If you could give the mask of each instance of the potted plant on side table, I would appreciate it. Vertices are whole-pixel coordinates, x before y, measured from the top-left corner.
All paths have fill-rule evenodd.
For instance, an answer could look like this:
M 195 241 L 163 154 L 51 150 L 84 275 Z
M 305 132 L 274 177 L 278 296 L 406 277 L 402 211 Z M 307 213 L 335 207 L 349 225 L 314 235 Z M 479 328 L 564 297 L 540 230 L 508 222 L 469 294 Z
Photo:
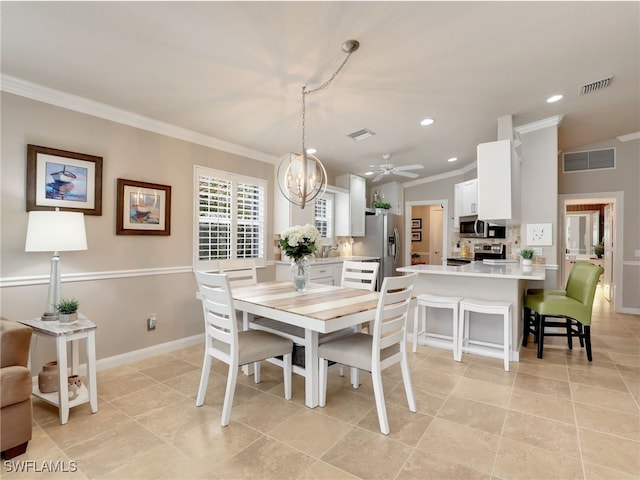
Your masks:
M 61 298 L 57 306 L 60 315 L 59 319 L 60 323 L 68 323 L 66 324 L 74 323 L 78 321 L 78 313 L 79 301 L 74 298 L 69 299 L 67 298 Z

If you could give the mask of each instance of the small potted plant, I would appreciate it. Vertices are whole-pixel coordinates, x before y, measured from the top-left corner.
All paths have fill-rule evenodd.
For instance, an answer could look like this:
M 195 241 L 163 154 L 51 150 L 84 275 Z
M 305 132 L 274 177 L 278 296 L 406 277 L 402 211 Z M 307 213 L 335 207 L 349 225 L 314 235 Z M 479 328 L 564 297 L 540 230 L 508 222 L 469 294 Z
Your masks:
M 56 307 L 57 307 L 59 314 L 59 321 L 62 323 L 74 323 L 78 321 L 78 313 L 79 301 L 74 298 L 69 299 L 67 298 L 61 298 L 59 302 Z
M 522 264 L 525 265 L 532 265 L 532 259 L 534 255 L 534 251 L 531 249 L 522 249 L 520 253 L 523 259 Z
M 603 243 L 601 243 L 599 244 L 594 246 L 594 253 L 597 257 L 598 258 L 602 258 L 602 257 L 604 253 L 604 247 Z
M 379 201 L 375 201 L 373 204 L 373 208 L 376 209 L 376 213 L 382 213 L 382 210 L 387 210 L 391 208 L 391 205 L 388 203 Z

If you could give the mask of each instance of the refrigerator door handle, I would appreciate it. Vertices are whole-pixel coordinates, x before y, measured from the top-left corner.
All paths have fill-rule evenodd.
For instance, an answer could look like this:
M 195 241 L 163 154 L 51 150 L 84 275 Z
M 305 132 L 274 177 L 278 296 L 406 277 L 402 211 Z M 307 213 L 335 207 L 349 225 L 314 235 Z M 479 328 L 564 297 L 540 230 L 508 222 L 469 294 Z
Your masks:
M 398 264 L 397 263 L 399 247 L 399 233 L 398 229 L 394 226 L 394 237 L 395 241 L 394 256 L 394 265 Z

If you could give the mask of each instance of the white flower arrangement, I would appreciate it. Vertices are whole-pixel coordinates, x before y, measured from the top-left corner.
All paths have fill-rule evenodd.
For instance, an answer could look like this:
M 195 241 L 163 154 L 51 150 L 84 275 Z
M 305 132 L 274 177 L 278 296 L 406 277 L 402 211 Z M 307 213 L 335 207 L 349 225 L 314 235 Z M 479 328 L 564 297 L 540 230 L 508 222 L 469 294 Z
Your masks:
M 281 247 L 284 253 L 292 259 L 297 260 L 305 256 L 314 254 L 317 248 L 317 244 L 321 240 L 321 236 L 316 227 L 309 224 L 302 226 L 294 226 L 289 228 L 282 232 L 280 242 Z

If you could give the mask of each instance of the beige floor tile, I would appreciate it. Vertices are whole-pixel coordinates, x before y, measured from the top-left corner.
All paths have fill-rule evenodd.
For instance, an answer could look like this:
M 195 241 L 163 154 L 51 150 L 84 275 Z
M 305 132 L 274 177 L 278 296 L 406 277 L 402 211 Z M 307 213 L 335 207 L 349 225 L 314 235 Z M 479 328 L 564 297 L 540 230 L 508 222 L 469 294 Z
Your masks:
M 140 372 L 160 382 L 164 381 L 195 370 L 199 370 L 198 367 L 179 359 L 171 358 L 163 362 L 140 370 Z
M 580 428 L 579 433 L 583 461 L 602 466 L 640 477 L 640 442 L 626 439 L 622 437 Z
M 517 368 L 510 369 L 510 372 L 505 371 L 502 365 L 498 367 L 492 367 L 482 363 L 474 361 L 474 362 L 470 364 L 463 374 L 464 377 L 488 382 L 504 386 L 513 386 L 515 381 Z
M 293 403 L 269 394 L 260 393 L 247 401 L 232 409 L 231 422 L 241 422 L 264 433 L 268 432 L 275 427 L 292 416 L 301 413 L 305 407 L 301 407 Z
M 117 379 L 122 376 L 138 372 L 138 368 L 134 367 L 130 364 L 122 365 L 122 366 L 110 368 L 103 370 L 97 372 L 97 381 L 99 385 L 106 381 Z
M 627 392 L 627 388 L 623 380 L 617 372 L 612 375 L 590 372 L 583 370 L 571 369 L 569 372 L 570 382 L 583 384 L 606 389 L 624 392 Z
M 445 479 L 450 480 L 490 480 L 492 476 L 477 471 L 463 465 L 457 464 L 437 456 L 422 452 L 415 451 L 409 458 L 396 478 L 396 480 L 441 480 Z
M 418 413 L 435 416 L 444 403 L 446 397 L 431 395 L 430 393 L 414 388 L 414 397 L 416 401 L 417 409 Z M 388 405 L 392 404 L 401 407 L 408 408 L 408 403 L 403 383 L 399 383 L 390 391 L 385 390 L 385 399 Z
M 215 373 L 211 373 L 208 379 L 207 388 L 205 393 L 204 404 L 215 407 L 222 408 L 224 401 L 227 380 L 226 376 L 222 376 Z M 240 384 L 236 384 L 233 403 L 234 408 L 242 404 L 261 393 L 260 390 Z
M 632 397 L 629 393 L 610 390 L 576 383 L 572 383 L 571 388 L 574 402 L 602 407 L 634 413 L 640 412 L 640 410 Z
M 562 455 L 560 450 L 554 452 L 534 446 L 526 442 L 517 441 L 507 438 L 503 438 L 500 444 L 493 473 L 494 478 L 513 480 L 545 480 L 550 479 L 573 480 L 580 480 L 584 478 L 581 464 L 578 458 L 570 458 Z
M 633 355 L 625 353 L 618 353 L 613 351 L 609 353 L 609 355 L 613 362 L 619 365 L 626 365 L 636 367 L 640 364 L 640 357 L 637 355 Z
M 58 408 L 36 397 L 32 397 L 32 405 L 33 421 L 39 425 L 45 425 L 52 422 L 59 422 L 60 420 Z M 74 409 L 70 409 L 70 416 L 75 413 Z
M 542 377 L 519 373 L 513 387 L 534 392 L 551 396 L 555 398 L 569 399 L 570 401 L 571 396 L 569 384 L 568 382 Z
M 569 381 L 567 366 L 563 365 L 548 364 L 543 362 L 532 363 L 525 362 L 518 366 L 518 374 L 527 374 L 542 377 L 550 378 L 562 381 Z
M 349 432 L 328 452 L 322 457 L 323 461 L 360 478 L 373 479 L 386 479 L 395 477 L 411 453 L 412 449 L 404 444 L 388 438 L 380 432 L 375 433 L 356 427 Z
M 321 461 L 317 461 L 298 478 L 301 480 L 355 480 L 359 478 L 333 466 Z
M 586 480 L 638 480 L 637 476 L 608 468 L 603 466 L 585 462 L 584 468 Z
M 99 383 L 97 388 L 99 399 L 103 399 L 107 401 L 112 401 L 120 398 L 123 396 L 148 387 L 157 384 L 155 380 L 145 375 L 138 372 L 129 372 L 119 376 L 114 374 L 114 378 Z
M 127 415 L 134 417 L 159 411 L 168 405 L 173 404 L 181 400 L 184 400 L 184 396 L 163 384 L 156 383 L 148 387 L 120 397 L 112 401 L 112 405 Z
M 580 459 L 580 453 L 576 426 L 518 412 L 510 411 L 505 421 L 503 434 L 503 438 L 515 440 L 552 452 L 561 452 L 562 456 L 576 459 Z
M 574 404 L 569 400 L 556 398 L 552 399 L 547 395 L 541 395 L 531 391 L 514 388 L 508 409 L 561 422 L 575 425 Z
M 433 370 L 451 375 L 462 375 L 470 365 L 467 363 L 457 362 L 453 359 L 451 351 L 449 356 L 444 357 L 435 355 L 422 358 L 413 363 L 412 368 L 414 370 L 418 369 L 427 370 Z
M 165 385 L 187 397 L 191 398 L 195 402 L 199 386 L 201 372 L 199 368 L 194 370 L 190 371 L 176 377 L 161 381 L 161 383 Z
M 489 433 L 500 435 L 502 430 L 507 410 L 504 408 L 464 398 L 451 395 L 446 401 L 436 418 L 446 420 Z
M 393 404 L 387 404 L 386 408 L 390 432 L 388 438 L 397 440 L 409 446 L 414 447 L 421 438 L 433 418 L 432 416 L 410 411 L 407 407 L 400 407 Z M 381 433 L 377 409 L 372 409 L 357 425 L 374 433 Z
M 511 386 L 500 385 L 490 382 L 464 377 L 462 377 L 451 392 L 452 395 L 463 397 L 501 407 L 506 407 L 509 403 L 512 390 Z
M 414 389 L 422 390 L 431 394 L 445 397 L 449 395 L 458 382 L 462 377 L 458 375 L 451 375 L 431 370 L 419 370 L 411 372 L 412 380 Z
M 323 414 L 327 415 L 351 424 L 356 424 L 375 407 L 375 401 L 371 397 L 357 393 L 357 391 L 346 389 L 343 389 L 330 396 L 328 391 L 325 407 L 320 407 Z
M 632 440 L 640 441 L 640 415 L 637 413 L 628 413 L 592 405 L 576 404 L 575 410 L 576 410 L 577 423 L 579 427 L 620 436 Z
M 354 427 L 352 425 L 324 415 L 314 409 L 306 409 L 285 420 L 269 432 L 270 436 L 315 458 L 319 458 L 325 453 L 349 431 Z
M 489 433 L 439 418 L 435 418 L 428 427 L 423 437 L 416 447 L 416 451 L 437 456 L 444 462 L 449 462 L 462 465 L 485 474 L 491 474 L 500 439 L 499 435 Z
M 543 362 L 548 365 L 566 366 L 566 359 L 564 351 L 564 347 L 560 350 L 546 349 L 545 347 L 544 352 L 543 359 L 537 359 L 537 345 L 530 340 L 527 347 L 521 347 L 520 354 L 520 363 L 532 363 L 539 364 Z
M 218 466 L 216 473 L 223 479 L 275 479 L 279 480 L 296 479 L 315 462 L 313 458 L 278 441 L 270 438 L 262 437 L 230 459 Z

